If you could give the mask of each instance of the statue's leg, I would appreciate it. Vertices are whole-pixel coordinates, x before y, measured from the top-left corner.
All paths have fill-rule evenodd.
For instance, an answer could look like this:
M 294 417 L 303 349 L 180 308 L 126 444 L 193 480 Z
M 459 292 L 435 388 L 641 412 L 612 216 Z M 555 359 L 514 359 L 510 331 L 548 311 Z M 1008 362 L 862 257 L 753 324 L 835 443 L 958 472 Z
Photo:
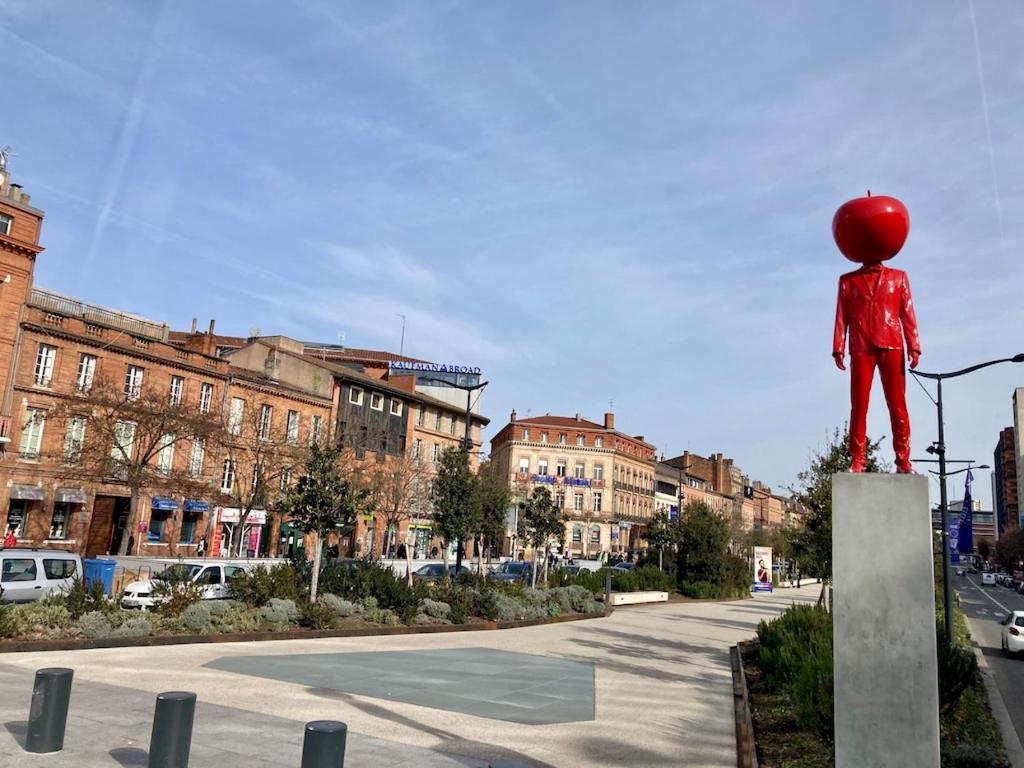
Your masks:
M 851 386 L 851 412 L 849 430 L 850 436 L 851 472 L 861 472 L 865 471 L 867 414 L 871 387 L 876 361 L 875 352 L 857 352 L 851 354 L 850 376 Z
M 886 401 L 889 409 L 897 471 L 901 473 L 909 473 L 913 471 L 910 459 L 910 425 L 905 393 L 906 383 L 906 372 L 903 349 L 886 349 L 879 353 L 879 369 Z

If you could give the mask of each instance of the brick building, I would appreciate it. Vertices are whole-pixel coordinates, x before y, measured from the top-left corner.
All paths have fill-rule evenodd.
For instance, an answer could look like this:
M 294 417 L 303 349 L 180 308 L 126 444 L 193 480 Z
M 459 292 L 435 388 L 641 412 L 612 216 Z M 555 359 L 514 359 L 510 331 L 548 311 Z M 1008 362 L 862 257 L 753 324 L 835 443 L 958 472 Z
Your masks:
M 997 528 L 996 538 L 1007 531 L 1020 527 L 1018 495 L 1017 454 L 1015 444 L 1015 427 L 1005 427 L 1000 433 L 994 452 L 992 479 L 995 520 Z
M 557 505 L 569 515 L 562 546 L 580 557 L 596 557 L 599 553 L 622 552 L 641 546 L 644 525 L 653 515 L 655 508 L 655 449 L 640 436 L 630 436 L 615 429 L 614 413 L 606 413 L 601 424 L 578 416 L 570 417 L 548 415 L 522 419 L 513 410 L 509 423 L 491 439 L 491 460 L 519 497 L 528 494 L 534 486 L 549 488 Z

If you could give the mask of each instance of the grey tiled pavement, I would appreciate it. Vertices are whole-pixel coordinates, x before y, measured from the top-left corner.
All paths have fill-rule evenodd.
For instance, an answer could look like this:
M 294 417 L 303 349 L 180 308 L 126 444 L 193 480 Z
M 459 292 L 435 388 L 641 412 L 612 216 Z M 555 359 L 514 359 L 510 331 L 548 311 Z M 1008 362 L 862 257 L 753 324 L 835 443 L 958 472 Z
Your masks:
M 293 655 L 227 656 L 206 663 L 206 667 L 346 693 L 402 702 L 510 722 L 536 725 L 594 720 L 594 664 L 589 662 L 569 661 L 552 657 L 484 648 L 455 648 L 437 650 L 368 652 Z
M 23 766 L 93 768 L 113 766 L 145 767 L 155 699 L 152 693 L 78 679 L 74 680 L 64 749 L 58 754 L 37 755 L 22 750 L 34 673 L 0 663 L 0 722 L 0 766 L 7 768 Z M 260 768 L 299 767 L 304 722 L 199 701 L 196 708 L 190 764 L 198 768 L 212 765 L 218 768 Z M 407 745 L 349 731 L 346 752 L 346 766 L 384 768 L 486 768 L 488 762 L 465 757 L 450 757 L 429 749 Z

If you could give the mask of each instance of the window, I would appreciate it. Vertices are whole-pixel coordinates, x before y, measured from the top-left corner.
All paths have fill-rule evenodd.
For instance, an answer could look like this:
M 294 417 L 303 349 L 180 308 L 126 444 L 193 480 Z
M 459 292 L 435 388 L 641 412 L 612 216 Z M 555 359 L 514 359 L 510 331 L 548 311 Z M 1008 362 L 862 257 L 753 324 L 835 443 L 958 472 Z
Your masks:
M 69 559 L 43 559 L 43 570 L 46 578 L 52 580 L 60 580 L 74 578 L 77 573 L 76 561 Z
M 547 443 L 549 440 L 549 433 L 544 431 L 540 432 L 540 442 L 543 443 Z
M 12 499 L 9 506 L 6 526 L 6 530 L 13 533 L 16 538 L 21 538 L 23 533 L 25 519 L 27 515 L 27 509 L 28 501 L 24 500 Z
M 595 437 L 594 443 L 595 447 L 600 448 L 604 447 L 603 446 L 603 437 L 597 436 L 599 437 Z
M 263 465 L 257 461 L 253 466 L 251 474 L 251 490 L 255 492 L 261 485 L 263 478 Z M 261 493 L 258 495 L 262 495 L 262 491 Z
M 530 461 L 528 457 L 523 457 L 519 459 L 519 474 L 528 474 L 530 470 Z
M 585 439 L 584 435 L 577 435 L 576 440 L 576 445 L 579 446 L 584 446 L 585 444 Z
M 349 402 L 352 404 L 361 406 L 363 402 L 363 390 L 357 387 L 350 387 Z
M 262 404 L 261 409 L 258 430 L 258 435 L 261 440 L 266 440 L 269 438 L 273 411 L 273 407 L 268 404 Z
M 229 459 L 225 459 L 223 465 L 221 488 L 222 493 L 230 493 L 234 487 L 235 479 L 235 465 L 233 460 Z
M 431 451 L 431 460 L 432 464 L 436 465 L 438 458 L 440 447 L 439 443 L 433 443 Z
M 132 453 L 136 424 L 132 422 L 120 421 L 116 423 L 114 431 L 114 445 L 112 446 L 111 453 L 113 460 L 120 462 L 130 460 Z
M 419 464 L 422 454 L 422 439 L 414 439 L 412 450 L 412 457 L 415 462 Z
M 80 356 L 77 379 L 77 388 L 80 393 L 88 392 L 91 389 L 95 374 L 95 370 L 97 359 L 94 355 L 86 354 Z
M 310 438 L 310 443 L 319 443 L 322 435 L 322 417 L 319 415 L 314 415 L 311 417 Z
M 68 523 L 71 517 L 71 503 L 65 502 L 55 502 L 48 535 L 48 539 L 65 539 L 68 535 Z M 45 564 L 44 560 L 44 571 L 46 570 Z M 61 562 L 59 561 L 49 561 L 52 562 Z
M 0 581 L 5 583 L 10 582 L 33 581 L 37 578 L 36 562 L 34 558 L 7 558 L 3 560 L 2 576 L 0 574 Z
M 8 215 L 4 214 L 0 214 L 0 235 L 9 235 L 11 230 L 12 221 L 12 217 Z
M 68 419 L 66 436 L 64 446 L 63 459 L 66 464 L 73 465 L 79 463 L 84 442 L 86 423 L 85 417 L 75 416 Z
M 578 524 L 573 526 L 572 531 L 572 544 L 581 544 L 582 540 L 582 526 Z
M 189 476 L 194 479 L 199 478 L 202 474 L 205 451 L 205 440 L 198 438 L 193 441 L 188 470 Z
M 286 428 L 286 439 L 289 444 L 294 444 L 298 442 L 299 422 L 299 413 L 293 410 L 289 410 L 287 415 Z
M 39 460 L 40 448 L 45 424 L 46 410 L 39 408 L 26 408 L 19 451 L 19 459 Z
M 558 441 L 560 445 L 565 445 L 566 443 L 566 439 L 567 437 L 565 433 L 560 433 L 559 435 L 559 439 Z
M 522 432 L 522 440 L 525 441 L 529 441 L 530 439 L 530 433 L 528 428 L 524 428 Z
M 557 490 L 555 497 L 555 505 L 557 509 L 564 509 L 565 505 L 565 494 L 564 490 Z
M 129 365 L 126 374 L 124 391 L 126 396 L 131 400 L 137 399 L 140 395 L 144 376 L 144 370 L 141 366 Z
M 574 496 L 574 510 L 578 512 L 583 510 L 583 493 L 575 493 Z
M 563 460 L 559 460 L 556 464 L 556 477 L 566 477 L 566 462 Z
M 576 462 L 574 469 L 574 477 L 578 479 L 583 479 L 585 475 L 585 464 Z
M 457 421 L 454 416 L 449 416 L 449 433 L 454 435 L 456 431 L 456 425 Z
M 602 511 L 602 504 L 603 496 L 602 492 L 597 491 L 593 493 L 593 512 L 598 513 Z
M 603 480 L 603 464 L 595 464 L 593 470 L 593 478 L 595 481 L 599 481 Z
M 201 383 L 200 387 L 199 410 L 201 414 L 209 413 L 211 409 L 213 392 L 213 385 L 209 383 Z
M 173 435 L 166 434 L 161 437 L 160 449 L 158 454 L 157 467 L 157 471 L 161 474 L 166 476 L 170 474 L 173 464 L 174 449 L 175 439 Z
M 182 515 L 182 520 L 179 535 L 179 544 L 191 544 L 194 538 L 198 519 L 201 513 L 193 511 L 184 511 Z
M 171 406 L 180 406 L 184 389 L 184 378 L 179 376 L 172 376 L 170 385 L 169 400 Z
M 434 428 L 437 432 L 441 430 L 441 424 L 442 416 L 440 411 L 436 411 L 434 415 Z
M 51 382 L 57 348 L 46 344 L 39 344 L 34 374 L 34 382 L 36 386 L 49 387 Z
M 591 545 L 600 545 L 600 526 L 594 525 L 591 529 Z
M 291 468 L 287 468 L 282 470 L 280 476 L 280 482 L 281 490 L 284 491 L 290 486 L 291 482 Z
M 401 400 L 393 399 L 390 402 L 390 414 L 394 416 L 401 416 L 403 408 L 403 404 Z
M 241 398 L 232 398 L 229 414 L 228 425 L 228 432 L 232 435 L 240 435 L 245 405 L 245 400 Z
M 153 509 L 151 512 L 151 516 L 147 533 L 147 542 L 158 542 L 162 541 L 167 519 L 169 515 L 169 511 Z
M 424 425 L 426 408 L 420 405 L 417 410 L 417 419 L 416 424 L 421 427 Z
M 548 460 L 543 458 L 538 460 L 538 474 L 544 476 L 548 475 Z
M 378 411 L 383 411 L 384 397 L 380 393 L 372 392 L 370 396 L 370 409 Z

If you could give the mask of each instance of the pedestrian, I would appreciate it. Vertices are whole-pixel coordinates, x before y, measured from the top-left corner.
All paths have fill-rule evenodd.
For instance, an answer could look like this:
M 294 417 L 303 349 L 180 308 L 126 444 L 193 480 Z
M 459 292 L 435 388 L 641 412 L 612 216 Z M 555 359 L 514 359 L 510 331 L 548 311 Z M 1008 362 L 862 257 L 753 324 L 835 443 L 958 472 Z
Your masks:
M 206 542 L 205 538 L 201 538 L 197 546 L 197 557 L 205 557 L 206 549 Z
M 15 535 L 13 529 L 9 529 L 6 534 L 4 538 L 2 543 L 2 547 L 6 549 L 9 548 L 14 548 L 17 544 L 17 540 Z
M 801 573 L 798 567 L 796 571 L 796 576 L 797 588 L 800 588 L 801 577 Z
M 407 553 L 406 545 L 403 543 L 401 543 L 398 548 L 396 554 L 398 559 L 406 559 Z

